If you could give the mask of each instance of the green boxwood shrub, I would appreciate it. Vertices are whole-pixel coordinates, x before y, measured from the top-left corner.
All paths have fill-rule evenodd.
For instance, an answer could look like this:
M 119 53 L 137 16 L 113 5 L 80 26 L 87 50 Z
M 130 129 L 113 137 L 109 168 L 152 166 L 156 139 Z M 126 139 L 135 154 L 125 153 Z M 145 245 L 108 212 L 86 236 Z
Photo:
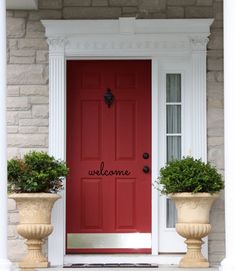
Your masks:
M 38 193 L 42 192 L 51 193 L 55 193 L 59 191 L 63 188 L 63 183 L 62 178 L 68 174 L 68 169 L 65 162 L 58 160 L 44 152 L 33 151 L 24 155 L 23 159 L 12 159 L 8 161 L 8 192 L 13 193 Z
M 206 192 L 212 194 L 218 192 L 224 188 L 224 184 L 222 180 L 222 176 L 217 172 L 216 168 L 209 163 L 204 163 L 199 159 L 195 159 L 192 157 L 184 157 L 183 159 L 170 161 L 166 166 L 160 169 L 159 183 L 162 185 L 160 189 L 161 193 L 166 194 L 186 192 L 196 193 L 201 192 Z

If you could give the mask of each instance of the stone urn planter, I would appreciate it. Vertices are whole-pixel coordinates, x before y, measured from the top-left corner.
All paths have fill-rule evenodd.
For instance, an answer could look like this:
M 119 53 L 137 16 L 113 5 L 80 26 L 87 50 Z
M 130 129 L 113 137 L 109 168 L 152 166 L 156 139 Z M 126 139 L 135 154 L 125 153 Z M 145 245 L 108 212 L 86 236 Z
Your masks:
M 203 243 L 202 238 L 208 235 L 211 229 L 211 226 L 209 222 L 209 216 L 211 207 L 214 201 L 219 197 L 218 193 L 214 194 L 204 193 L 198 193 L 194 194 L 190 193 L 175 193 L 168 196 L 175 202 L 177 210 L 178 218 L 176 228 L 177 233 L 186 239 L 187 251 L 186 255 L 181 259 L 179 266 L 182 267 L 209 267 L 209 263 L 207 259 L 203 256 L 201 252 L 201 248 Z
M 50 193 L 16 193 L 9 195 L 9 198 L 14 199 L 16 203 L 19 213 L 19 217 L 20 223 L 17 227 L 18 234 L 27 239 L 26 244 L 28 248 L 28 253 L 22 260 L 19 264 L 19 268 L 33 268 L 48 267 L 48 262 L 47 258 L 43 255 L 42 250 L 42 246 L 44 242 L 44 238 L 48 237 L 53 231 L 53 227 L 51 224 L 51 211 L 55 201 L 61 197 L 59 195 Z
M 211 229 L 211 226 L 209 222 L 209 215 L 211 207 L 215 199 L 219 197 L 219 191 L 224 188 L 222 177 L 215 167 L 208 162 L 204 162 L 200 159 L 196 159 L 188 156 L 181 159 L 177 159 L 170 161 L 163 167 L 160 170 L 159 180 L 160 190 L 162 194 L 167 195 L 175 202 L 178 213 L 178 220 L 176 224 L 176 230 L 182 237 L 186 238 L 187 252 L 180 262 L 180 267 L 209 267 L 209 261 L 201 254 L 201 247 L 203 243 L 202 238 L 208 235 Z
M 9 198 L 14 199 L 19 211 L 19 217 L 20 223 L 17 227 L 18 234 L 25 238 L 28 249 L 28 253 L 18 265 L 23 269 L 31 269 L 44 267 L 48 267 L 49 264 L 47 259 L 42 252 L 42 246 L 44 239 L 52 233 L 53 227 L 51 224 L 51 211 L 55 201 L 61 197 L 56 193 L 63 189 L 63 179 L 68 173 L 68 169 L 64 161 L 58 160 L 44 152 L 38 151 L 31 151 L 23 156 L 23 158 L 13 158 L 9 160 L 7 165 L 8 173 L 8 186 Z

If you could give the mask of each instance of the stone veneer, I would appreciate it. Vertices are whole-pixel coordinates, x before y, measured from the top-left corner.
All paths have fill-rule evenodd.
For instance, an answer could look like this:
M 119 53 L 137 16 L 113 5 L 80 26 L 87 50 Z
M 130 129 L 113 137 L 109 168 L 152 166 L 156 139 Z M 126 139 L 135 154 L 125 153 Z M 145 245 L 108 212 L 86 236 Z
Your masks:
M 49 0 L 39 0 L 39 9 L 35 11 L 20 11 L 8 10 L 7 15 L 7 33 L 8 41 L 7 45 L 8 81 L 7 114 L 8 136 L 8 157 L 19 156 L 32 149 L 47 150 L 48 146 L 48 46 L 44 34 L 44 29 L 40 21 L 42 19 L 112 19 L 124 16 L 133 16 L 139 19 L 144 18 L 214 18 L 215 20 L 212 26 L 210 40 L 208 44 L 207 83 L 208 127 L 208 160 L 214 164 L 223 172 L 224 163 L 223 156 L 224 147 L 223 142 L 223 31 L 223 0 Z M 212 264 L 217 264 L 224 258 L 224 206 L 223 197 L 215 203 L 211 216 L 211 221 L 213 225 L 213 230 L 209 237 L 209 259 Z M 24 241 L 16 234 L 16 225 L 18 221 L 18 215 L 14 201 L 9 199 L 9 229 L 8 234 L 9 258 L 16 263 L 25 251 Z

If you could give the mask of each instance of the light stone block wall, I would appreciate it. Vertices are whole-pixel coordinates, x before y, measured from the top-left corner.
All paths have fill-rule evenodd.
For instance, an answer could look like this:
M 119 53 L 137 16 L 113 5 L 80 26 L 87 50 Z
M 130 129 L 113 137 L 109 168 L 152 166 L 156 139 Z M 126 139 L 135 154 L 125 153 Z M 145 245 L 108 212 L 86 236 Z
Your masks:
M 20 11 L 8 10 L 7 31 L 8 41 L 7 45 L 8 79 L 7 113 L 8 135 L 8 157 L 19 156 L 32 149 L 47 150 L 48 146 L 48 46 L 44 34 L 44 29 L 40 21 L 42 19 L 106 19 L 117 18 L 121 16 L 133 16 L 139 19 L 144 18 L 211 18 L 215 19 L 211 29 L 211 34 L 208 46 L 207 77 L 208 131 L 208 160 L 214 164 L 223 172 L 224 163 L 223 158 L 224 147 L 223 142 L 223 19 L 222 0 L 49 0 L 39 0 L 39 9 L 35 11 Z M 224 258 L 224 204 L 223 197 L 214 204 L 211 219 L 213 230 L 209 237 L 209 257 L 211 264 L 217 264 Z M 23 241 L 16 233 L 16 225 L 18 221 L 18 215 L 14 201 L 9 200 L 9 230 L 8 234 L 9 244 L 9 255 L 10 259 L 17 262 L 25 252 L 25 246 Z

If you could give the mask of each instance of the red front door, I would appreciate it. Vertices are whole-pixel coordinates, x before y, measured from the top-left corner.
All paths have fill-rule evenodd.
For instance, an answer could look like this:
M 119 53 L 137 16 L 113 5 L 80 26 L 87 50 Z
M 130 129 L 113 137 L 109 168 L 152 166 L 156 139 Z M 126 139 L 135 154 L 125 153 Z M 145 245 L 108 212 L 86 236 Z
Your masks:
M 151 61 L 145 60 L 104 60 L 78 61 L 72 60 L 67 62 L 67 160 L 70 171 L 67 181 L 66 188 L 67 193 L 66 214 L 67 253 L 87 253 L 136 252 L 151 252 L 151 104 Z

